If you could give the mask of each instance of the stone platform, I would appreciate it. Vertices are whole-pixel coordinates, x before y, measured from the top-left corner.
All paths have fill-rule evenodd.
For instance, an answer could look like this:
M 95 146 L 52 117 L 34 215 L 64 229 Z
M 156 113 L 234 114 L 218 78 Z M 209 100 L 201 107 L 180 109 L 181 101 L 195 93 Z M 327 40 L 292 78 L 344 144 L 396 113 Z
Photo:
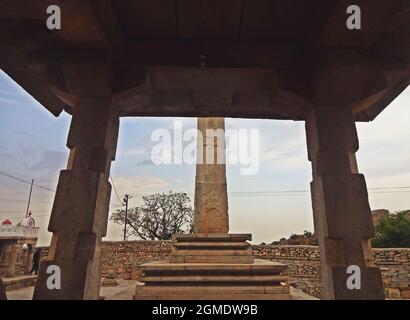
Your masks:
M 140 280 L 143 284 L 137 285 L 134 299 L 139 300 L 284 300 L 291 299 L 289 292 L 289 287 L 286 283 L 289 278 L 282 273 L 287 269 L 286 265 L 265 260 L 253 259 L 250 244 L 245 240 L 250 240 L 251 235 L 247 234 L 195 234 L 173 236 L 173 246 L 171 259 L 164 261 L 158 261 L 141 265 L 142 273 Z
M 2 281 L 4 286 L 7 291 L 12 290 L 14 290 L 26 287 L 34 286 L 36 282 L 37 277 L 36 275 L 32 275 L 26 274 L 28 275 L 20 275 L 12 277 L 2 278 Z

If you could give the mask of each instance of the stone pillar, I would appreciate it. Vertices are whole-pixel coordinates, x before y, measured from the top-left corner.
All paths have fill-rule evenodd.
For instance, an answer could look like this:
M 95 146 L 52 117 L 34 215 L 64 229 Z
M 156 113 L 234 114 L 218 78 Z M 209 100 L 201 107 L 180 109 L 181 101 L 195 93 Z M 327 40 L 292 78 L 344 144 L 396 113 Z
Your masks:
M 7 276 L 9 277 L 13 277 L 15 274 L 15 270 L 18 256 L 21 254 L 22 250 L 22 244 L 17 243 L 14 243 L 10 244 L 10 247 L 7 271 Z
M 33 256 L 33 249 L 32 245 L 28 245 L 27 250 L 27 255 L 24 268 L 24 273 L 27 274 L 28 274 L 31 268 Z
M 0 277 L 0 301 L 2 301 L 7 300 L 7 296 L 5 288 L 5 286 L 4 286 L 2 281 Z
M 10 242 L 5 241 L 1 241 L 0 246 L 1 246 L 0 251 L 0 278 L 2 277 L 6 277 L 8 274 L 9 265 L 10 255 L 12 248 L 12 243 Z
M 321 105 L 314 107 L 308 116 L 306 123 L 307 139 L 309 160 L 312 162 L 313 176 L 311 187 L 315 229 L 319 241 L 321 262 L 321 273 L 324 289 L 324 299 L 384 299 L 382 280 L 380 271 L 373 263 L 370 241 L 374 234 L 365 180 L 363 175 L 358 173 L 355 154 L 359 146 L 353 113 L 349 105 Z M 347 268 L 352 265 L 360 267 L 360 289 L 349 289 L 347 285 L 348 277 L 352 275 L 347 273 Z
M 34 299 L 98 299 L 100 286 L 100 246 L 102 237 L 106 235 L 107 223 L 111 190 L 111 186 L 108 180 L 111 162 L 115 156 L 116 145 L 119 123 L 119 119 L 113 106 L 110 90 L 99 90 L 109 86 L 101 75 L 105 73 L 95 66 L 88 71 L 86 66 L 79 66 L 65 71 L 72 94 L 76 95 L 75 104 L 67 145 L 70 150 L 67 170 L 61 171 L 48 230 L 53 233 L 47 259 L 42 262 L 34 294 Z M 61 290 L 49 290 L 46 285 L 47 279 L 50 275 L 46 270 L 51 264 L 59 267 L 61 271 Z
M 228 204 L 225 161 L 225 131 L 224 118 L 217 118 L 198 118 L 197 162 L 196 168 L 195 191 L 195 199 L 194 203 L 195 211 L 195 233 L 228 233 L 229 229 Z

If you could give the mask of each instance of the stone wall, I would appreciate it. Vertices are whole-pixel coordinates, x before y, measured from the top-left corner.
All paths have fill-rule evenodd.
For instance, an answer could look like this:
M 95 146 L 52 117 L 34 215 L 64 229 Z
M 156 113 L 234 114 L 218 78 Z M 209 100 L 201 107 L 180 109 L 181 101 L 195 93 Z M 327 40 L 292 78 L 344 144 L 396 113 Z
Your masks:
M 25 268 L 25 266 L 27 259 L 28 252 L 27 247 L 23 247 L 22 254 L 17 257 L 17 259 L 15 269 L 15 275 L 20 275 L 24 274 Z M 34 249 L 33 247 L 33 252 L 38 249 L 41 248 L 42 252 L 41 253 L 41 259 L 45 258 L 48 252 L 48 247 L 35 247 Z M 30 268 L 31 270 L 31 265 Z
M 156 260 L 165 259 L 171 254 L 171 243 L 168 241 L 128 241 L 126 242 L 103 242 L 101 255 L 102 267 L 102 277 L 109 278 L 138 279 L 139 275 L 139 265 L 142 263 Z M 319 248 L 315 246 L 285 245 L 281 246 L 273 245 L 253 245 L 252 247 L 255 258 L 266 259 L 283 263 L 288 265 L 287 273 L 290 278 L 290 283 L 294 286 L 314 296 L 319 297 L 322 291 L 322 287 L 319 279 Z M 373 257 L 376 264 L 381 268 L 386 295 L 389 298 L 402 298 L 410 299 L 410 249 L 373 249 Z M 46 248 L 43 248 L 43 255 L 47 252 Z
M 290 278 L 290 284 L 295 287 L 300 289 L 316 297 L 320 297 L 322 291 L 322 287 L 319 280 L 320 257 L 319 248 L 316 246 L 284 245 L 255 245 L 252 246 L 254 255 L 255 258 L 266 259 L 277 262 L 287 264 L 288 268 L 286 273 Z
M 101 268 L 102 277 L 129 279 L 137 279 L 139 276 L 139 264 L 150 261 L 165 259 L 171 255 L 171 242 L 167 241 L 122 241 L 120 242 L 103 242 L 103 245 L 101 249 L 101 254 L 102 270 Z
M 292 285 L 316 297 L 320 297 L 322 291 L 322 287 L 319 278 L 320 260 L 319 262 L 320 254 L 318 246 L 281 246 L 259 245 L 253 246 L 254 256 L 256 257 L 284 263 L 288 265 L 287 273 L 290 277 L 290 281 Z M 403 298 L 410 299 L 410 249 L 399 249 L 389 248 L 387 249 L 373 249 L 373 258 L 377 266 L 381 268 L 386 297 L 398 299 Z

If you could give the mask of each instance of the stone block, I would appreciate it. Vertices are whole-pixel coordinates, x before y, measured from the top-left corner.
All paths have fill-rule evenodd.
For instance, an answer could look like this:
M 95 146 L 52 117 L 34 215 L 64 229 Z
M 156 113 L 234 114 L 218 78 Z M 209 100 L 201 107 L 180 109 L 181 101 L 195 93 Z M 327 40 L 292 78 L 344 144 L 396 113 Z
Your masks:
M 401 297 L 400 290 L 397 288 L 386 288 L 387 292 L 387 297 L 391 299 L 400 299 Z
M 142 272 L 141 274 L 141 270 L 137 269 L 136 270 L 132 270 L 131 273 L 131 280 L 139 280 L 141 276 Z
M 404 290 L 400 290 L 400 294 L 402 298 L 406 299 L 410 299 L 410 289 L 406 289 Z
M 101 282 L 101 286 L 104 287 L 114 287 L 118 285 L 118 281 L 115 279 L 113 279 L 103 278 Z

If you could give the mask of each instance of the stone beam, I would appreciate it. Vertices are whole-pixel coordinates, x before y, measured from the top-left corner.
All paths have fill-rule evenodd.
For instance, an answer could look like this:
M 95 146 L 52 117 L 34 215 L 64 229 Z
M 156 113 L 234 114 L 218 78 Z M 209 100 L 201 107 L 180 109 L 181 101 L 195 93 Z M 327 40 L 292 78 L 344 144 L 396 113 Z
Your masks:
M 166 66 L 199 67 L 204 59 L 207 67 L 240 68 L 238 67 L 257 68 L 276 68 L 287 69 L 292 67 L 300 57 L 299 48 L 294 42 L 274 42 L 263 39 L 259 40 L 246 39 L 240 40 L 202 39 L 193 39 L 189 41 L 183 41 L 178 39 L 174 40 L 139 39 L 130 42 L 128 46 L 118 56 L 114 57 L 118 64 L 126 65 L 149 66 Z
M 347 49 L 327 49 L 320 52 L 317 57 L 314 71 L 311 78 L 313 94 L 313 99 L 317 102 L 331 101 L 346 102 L 353 102 L 365 99 L 384 90 L 388 89 L 389 84 L 387 77 L 388 71 L 399 71 L 403 72 L 405 66 L 402 61 L 380 54 L 376 54 L 367 50 Z M 398 72 L 399 78 L 403 78 L 403 74 Z
M 48 6 L 53 5 L 59 5 L 62 15 L 62 29 L 51 33 L 60 40 L 60 44 L 66 47 L 70 46 L 81 47 L 110 48 L 122 45 L 123 41 L 123 33 L 116 13 L 113 7 L 111 0 L 55 0 L 51 2 L 47 0 L 38 0 L 34 1 L 28 0 L 13 1 L 5 0 L 0 3 L 0 20 L 22 19 L 23 18 L 37 21 L 44 24 L 42 30 L 44 32 L 47 15 L 46 11 Z
M 166 116 L 170 114 L 181 116 L 197 116 L 208 117 L 226 115 L 233 117 L 261 117 L 260 111 L 263 110 L 265 114 L 264 118 L 302 119 L 305 108 L 305 100 L 302 95 L 297 93 L 300 88 L 297 81 L 293 81 L 293 77 L 285 72 L 280 72 L 273 69 L 255 69 L 219 68 L 145 67 L 133 67 L 114 72 L 115 84 L 121 83 L 122 92 L 115 94 L 115 101 L 120 111 L 122 116 Z M 133 78 L 136 86 L 127 90 L 125 88 L 133 85 Z
M 353 3 L 349 0 L 337 0 L 331 16 L 324 28 L 320 33 L 320 45 L 323 47 L 333 47 L 337 46 L 355 48 L 367 48 L 375 42 L 380 33 L 400 15 L 408 11 L 409 6 L 408 1 L 394 0 L 388 2 L 384 1 L 358 0 Z M 346 27 L 347 15 L 346 10 L 351 5 L 356 5 L 361 8 L 362 28 L 358 30 L 350 30 Z
M 75 97 L 72 120 L 67 145 L 70 149 L 70 154 L 66 170 L 61 171 L 55 199 L 48 229 L 53 235 L 47 259 L 41 265 L 33 299 L 98 299 L 100 284 L 100 247 L 101 239 L 106 233 L 111 187 L 108 181 L 111 162 L 115 158 L 115 154 L 119 123 L 117 112 L 113 106 L 110 88 L 110 78 L 105 66 L 64 63 L 63 68 L 70 92 Z M 47 268 L 52 265 L 58 266 L 61 271 L 61 290 L 50 290 L 46 285 L 48 276 Z
M 59 42 L 62 47 L 110 49 L 114 47 L 122 44 L 122 31 L 117 17 L 110 0 L 70 0 L 72 1 L 57 0 L 53 4 L 59 5 L 64 16 L 60 32 L 54 32 L 53 34 Z
M 311 185 L 315 230 L 319 241 L 321 256 L 321 273 L 324 289 L 324 299 L 383 299 L 384 295 L 380 270 L 373 264 L 370 241 L 374 234 L 366 185 L 364 176 L 358 173 L 355 154 L 358 149 L 358 142 L 353 113 L 350 105 L 328 105 L 316 105 L 310 112 L 306 121 L 306 128 L 309 160 L 312 162 L 313 178 Z M 360 267 L 360 273 L 355 275 L 360 279 L 360 288 L 349 289 L 347 285 L 349 275 L 347 271 L 348 266 L 356 266 Z
M 317 0 L 313 14 L 310 21 L 309 26 L 306 26 L 307 30 L 307 34 L 303 40 L 303 57 L 300 63 L 300 67 L 304 68 L 307 72 L 312 66 L 310 62 L 314 60 L 315 56 L 320 48 L 321 44 L 321 39 L 322 35 L 326 28 L 332 16 L 337 4 L 337 0 Z

